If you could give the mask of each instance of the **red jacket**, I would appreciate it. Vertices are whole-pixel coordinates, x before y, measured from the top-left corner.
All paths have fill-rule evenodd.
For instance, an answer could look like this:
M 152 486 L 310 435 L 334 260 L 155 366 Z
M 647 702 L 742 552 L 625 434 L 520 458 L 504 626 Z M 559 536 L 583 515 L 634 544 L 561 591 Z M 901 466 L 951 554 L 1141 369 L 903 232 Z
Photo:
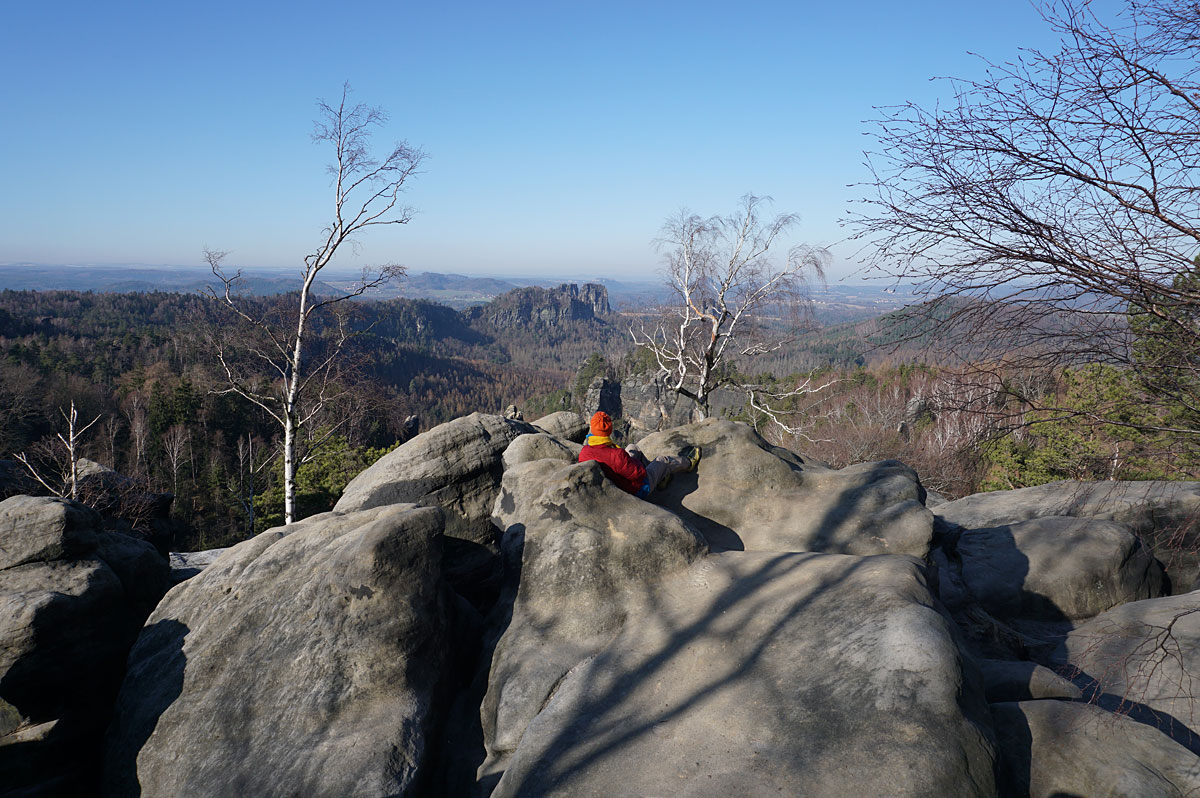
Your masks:
M 582 463 L 591 460 L 599 462 L 604 472 L 617 486 L 630 493 L 636 494 L 647 483 L 647 475 L 644 466 L 624 450 L 611 444 L 604 444 L 596 446 L 584 445 L 577 460 Z

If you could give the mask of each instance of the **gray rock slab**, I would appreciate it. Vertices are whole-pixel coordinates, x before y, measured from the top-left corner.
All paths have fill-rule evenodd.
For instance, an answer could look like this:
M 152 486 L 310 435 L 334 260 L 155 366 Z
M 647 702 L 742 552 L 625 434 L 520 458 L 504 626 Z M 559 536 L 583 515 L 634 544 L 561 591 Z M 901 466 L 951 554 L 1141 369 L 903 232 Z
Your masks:
M 1058 699 L 1075 700 L 1082 696 L 1081 689 L 1051 669 L 1033 662 L 986 659 L 978 659 L 977 663 L 984 683 L 985 694 L 989 702 L 1007 702 L 1040 699 Z
M 599 795 L 742 796 L 995 796 L 987 711 L 979 685 L 965 676 L 949 625 L 924 586 L 921 565 L 911 558 L 729 551 L 710 556 L 649 592 L 604 650 L 578 664 L 562 680 L 529 727 L 492 795 L 496 798 Z
M 60 498 L 19 495 L 0 501 L 0 570 L 31 562 L 42 562 L 80 556 L 90 552 L 97 544 L 97 533 L 101 526 L 100 515 L 82 505 Z
M 1070 632 L 1050 656 L 1084 691 L 1084 696 L 1105 709 L 1117 711 L 1155 727 L 1195 752 L 1200 750 L 1200 591 L 1187 594 L 1146 600 L 1121 605 L 1083 623 Z
M 505 556 L 519 565 L 519 589 L 512 601 L 511 620 L 495 648 L 482 712 L 484 736 L 489 755 L 484 771 L 495 772 L 518 745 L 524 730 L 566 672 L 605 645 L 624 623 L 629 597 L 668 574 L 687 567 L 707 550 L 701 537 L 673 514 L 618 489 L 593 462 L 570 465 L 553 460 L 536 460 L 507 470 L 495 508 L 495 521 L 504 531 Z
M 207 567 L 226 551 L 228 547 L 195 552 L 171 552 L 169 556 L 170 580 L 172 585 L 176 584 L 197 575 Z
M 148 620 L 132 652 L 108 739 L 105 788 L 112 795 L 214 796 L 219 795 L 293 796 L 297 795 L 414 796 L 422 793 L 433 725 L 441 707 L 438 692 L 446 657 L 445 599 L 439 566 L 441 511 L 404 505 L 345 514 L 329 513 L 265 533 L 229 549 L 199 575 L 173 588 Z
M 1171 592 L 1177 594 L 1192 591 L 1200 577 L 1200 483 L 1155 481 L 1096 482 L 1061 481 L 1028 488 L 976 494 L 937 506 L 936 515 L 965 528 L 991 527 L 1049 516 L 1065 516 L 1109 519 L 1128 525 L 1147 542 L 1169 576 Z
M 503 471 L 502 453 L 517 436 L 538 431 L 528 424 L 494 415 L 475 413 L 440 425 L 413 438 L 386 455 L 351 481 L 334 508 L 337 512 L 349 512 L 400 503 L 442 507 L 446 517 L 445 535 L 485 545 L 493 544 L 495 531 L 489 520 Z
M 532 422 L 535 427 L 555 437 L 576 443 L 582 443 L 589 431 L 589 420 L 580 414 L 569 411 L 560 411 L 546 415 Z
M 992 715 L 1002 754 L 999 771 L 1007 794 L 1046 798 L 1069 796 L 1136 796 L 1140 798 L 1175 798 L 1200 793 L 1200 757 L 1151 727 L 1087 703 L 1042 700 L 992 704 Z
M 771 446 L 745 424 L 713 419 L 647 436 L 638 445 L 649 459 L 664 454 L 678 454 L 691 444 L 702 447 L 703 457 L 695 474 L 677 474 L 667 489 L 655 494 L 652 501 L 676 512 L 705 535 L 714 549 L 772 551 L 808 551 L 865 555 L 887 553 L 927 557 L 932 541 L 932 514 L 923 505 L 924 494 L 914 470 L 896 461 L 863 463 L 837 471 L 812 463 L 784 449 Z
M 581 446 L 575 443 L 564 441 L 550 434 L 542 432 L 518 436 L 507 448 L 501 456 L 506 470 L 522 463 L 542 459 L 552 459 L 569 463 L 577 462 Z
M 1124 523 L 1091 518 L 1047 517 L 1001 526 L 967 530 L 957 539 L 956 550 L 961 560 L 961 576 L 973 595 L 988 612 L 1001 619 L 1019 617 L 1056 620 L 1089 618 L 1116 605 L 1162 595 L 1164 572 L 1149 550 Z

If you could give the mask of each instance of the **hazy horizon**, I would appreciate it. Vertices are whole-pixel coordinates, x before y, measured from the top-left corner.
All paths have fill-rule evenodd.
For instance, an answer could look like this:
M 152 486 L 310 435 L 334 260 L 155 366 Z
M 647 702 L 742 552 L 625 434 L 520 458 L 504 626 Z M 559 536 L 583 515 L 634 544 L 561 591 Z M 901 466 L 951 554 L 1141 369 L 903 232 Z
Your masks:
M 226 250 L 244 267 L 286 269 L 314 248 L 330 215 L 329 152 L 310 140 L 317 98 L 335 100 L 346 80 L 355 88 L 352 100 L 387 109 L 391 117 L 375 138 L 380 150 L 404 139 L 430 155 L 404 197 L 418 211 L 409 225 L 369 230 L 338 264 L 400 262 L 415 271 L 485 275 L 603 274 L 619 280 L 648 280 L 662 262 L 652 243 L 667 218 L 685 207 L 705 216 L 731 213 L 745 192 L 774 196 L 774 212 L 796 212 L 802 220 L 786 241 L 832 247 L 831 281 L 855 269 L 855 249 L 839 224 L 869 178 L 862 154 L 877 107 L 910 101 L 928 104 L 953 97 L 952 87 L 934 76 L 980 76 L 985 66 L 972 52 L 999 62 L 1019 57 L 1019 47 L 1050 47 L 1054 39 L 1031 4 L 863 3 L 818 5 L 759 0 L 736 7 L 710 2 L 616 3 L 594 6 L 534 2 L 406 6 L 369 0 L 355 5 L 344 35 L 330 29 L 327 6 L 304 2 L 281 7 L 216 1 L 201 5 L 69 2 L 18 5 L 8 11 L 12 39 L 0 53 L 0 97 L 9 123 L 0 128 L 5 178 L 0 195 L 0 262 L 203 265 L 204 247 Z M 1098 14 L 1120 3 L 1096 0 Z

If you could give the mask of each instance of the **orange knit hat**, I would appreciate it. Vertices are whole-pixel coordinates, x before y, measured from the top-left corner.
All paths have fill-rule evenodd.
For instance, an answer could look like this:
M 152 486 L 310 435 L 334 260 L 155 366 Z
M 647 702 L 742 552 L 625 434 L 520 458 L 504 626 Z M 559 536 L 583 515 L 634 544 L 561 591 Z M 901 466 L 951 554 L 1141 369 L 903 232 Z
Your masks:
M 613 429 L 612 419 L 606 412 L 598 411 L 591 417 L 590 424 L 590 434 L 600 437 L 609 437 Z

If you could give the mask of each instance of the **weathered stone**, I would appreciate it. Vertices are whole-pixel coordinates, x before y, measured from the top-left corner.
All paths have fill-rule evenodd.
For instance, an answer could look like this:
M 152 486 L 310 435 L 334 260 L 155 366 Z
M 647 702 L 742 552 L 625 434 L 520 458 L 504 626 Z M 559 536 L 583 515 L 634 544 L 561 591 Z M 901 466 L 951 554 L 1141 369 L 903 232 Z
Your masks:
M 502 453 L 520 435 L 538 432 L 531 424 L 477 412 L 440 425 L 404 443 L 357 476 L 347 486 L 334 509 L 341 513 L 405 502 L 441 507 L 446 518 L 443 569 L 450 584 L 479 608 L 494 602 L 500 579 L 496 530 L 489 519 L 503 473 Z
M 167 564 L 150 543 L 100 530 L 101 516 L 85 506 L 57 498 L 20 496 L 0 503 L 0 527 L 5 530 L 6 551 L 25 563 L 0 570 L 0 707 L 5 707 L 4 733 L 0 734 L 0 782 L 16 794 L 41 795 L 91 794 L 97 778 L 99 742 L 121 679 L 126 657 L 144 619 L 166 589 Z
M 446 609 L 439 564 L 441 511 L 399 505 L 346 514 L 329 513 L 265 533 L 231 548 L 200 574 L 174 588 L 156 608 L 133 649 L 110 731 L 106 768 L 106 793 L 184 796 L 241 795 L 274 796 L 311 795 L 420 795 L 440 707 L 439 686 L 446 659 Z
M 1086 703 L 1055 701 L 1027 701 L 993 704 L 991 710 L 1001 752 L 1000 777 L 1006 794 L 1046 798 L 1069 796 L 1137 796 L 1141 798 L 1175 798 L 1200 792 L 1200 757 L 1153 728 Z
M 689 446 L 701 446 L 703 454 L 697 473 L 676 475 L 667 490 L 654 494 L 653 502 L 673 511 L 704 534 L 714 548 L 727 550 L 808 551 L 865 555 L 884 553 L 909 554 L 923 559 L 929 552 L 932 539 L 932 515 L 922 504 L 924 494 L 914 471 L 897 461 L 868 462 L 835 471 L 809 462 L 784 449 L 771 446 L 745 424 L 711 419 L 646 437 L 638 445 L 649 460 L 661 454 L 678 454 Z
M 1061 481 L 1023 489 L 976 494 L 937 506 L 936 515 L 965 528 L 991 527 L 1050 516 L 1086 517 L 1113 520 L 1127 525 L 1148 544 L 1168 575 L 1170 592 L 1176 594 L 1191 591 L 1200 577 L 1200 483 L 1155 481 L 1135 482 L 1095 482 Z
M 546 700 L 531 694 L 526 699 L 544 705 L 529 726 L 493 794 L 494 798 L 593 795 L 750 796 L 786 795 L 863 796 L 994 796 L 993 755 L 981 689 L 963 673 L 947 620 L 935 610 L 917 562 L 909 558 L 729 551 L 665 578 L 656 590 L 646 591 L 610 643 L 569 671 Z
M 695 402 L 669 388 L 663 375 L 650 373 L 629 376 L 619 382 L 598 378 L 588 387 L 584 402 L 584 410 L 589 414 L 597 410 L 608 412 L 614 419 L 615 425 L 628 441 L 636 441 L 648 434 L 695 422 L 700 414 Z M 728 416 L 746 408 L 746 399 L 743 393 L 724 388 L 719 388 L 709 396 L 709 412 L 712 417 Z
M 503 472 L 502 453 L 517 436 L 538 431 L 528 424 L 492 415 L 473 413 L 438 426 L 413 438 L 386 455 L 351 481 L 334 508 L 336 512 L 348 512 L 407 502 L 443 508 L 446 520 L 445 535 L 487 545 L 494 544 L 495 531 L 489 519 Z
M 1112 609 L 1083 623 L 1070 632 L 1050 657 L 1061 665 L 1083 689 L 1085 697 L 1104 708 L 1119 711 L 1158 728 L 1178 742 L 1200 754 L 1200 658 L 1200 591 L 1187 594 L 1133 602 Z
M 124 657 L 135 636 L 140 619 L 130 613 L 119 578 L 105 563 L 94 560 L 68 562 L 32 563 L 0 571 L 0 697 L 16 707 L 23 715 L 39 722 L 70 715 L 81 716 L 98 709 L 99 695 L 110 695 L 119 679 Z
M 57 720 L 42 723 L 25 725 L 9 733 L 0 735 L 0 795 L 4 798 L 69 798 L 94 794 L 97 764 L 88 753 L 81 754 L 78 736 L 64 736 L 64 725 Z
M 525 729 L 564 674 L 582 660 L 598 651 L 623 625 L 628 597 L 673 571 L 683 569 L 704 552 L 703 540 L 675 515 L 640 500 L 616 487 L 594 462 L 572 465 L 553 460 L 536 460 L 507 470 L 495 508 L 495 520 L 504 531 L 505 554 L 520 567 L 520 582 L 511 611 L 512 618 L 492 657 L 489 686 L 482 710 L 485 742 L 490 756 L 484 772 L 497 772 L 517 745 Z
M 1080 698 L 1083 693 L 1078 687 L 1049 668 L 1032 662 L 979 659 L 977 663 L 984 682 L 985 694 L 989 702 L 1020 701 L 1059 698 L 1073 700 Z
M 533 426 L 557 438 L 576 443 L 582 443 L 589 431 L 589 420 L 580 414 L 569 411 L 558 411 L 542 417 L 533 422 Z
M 98 543 L 97 532 L 101 525 L 99 515 L 88 508 L 65 499 L 19 495 L 0 501 L 0 570 L 32 562 L 42 562 L 84 555 L 93 550 Z
M 1162 592 L 1163 572 L 1153 555 L 1123 523 L 1091 518 L 1045 517 L 1003 526 L 967 530 L 957 539 L 956 550 L 961 560 L 961 576 L 973 595 L 988 612 L 999 618 L 1021 617 L 1052 620 L 1089 618 L 1121 603 L 1160 596 Z
M 552 459 L 569 463 L 577 462 L 580 448 L 580 444 L 568 444 L 547 433 L 536 433 L 518 436 L 508 447 L 501 458 L 506 470 L 522 463 L 543 459 Z

